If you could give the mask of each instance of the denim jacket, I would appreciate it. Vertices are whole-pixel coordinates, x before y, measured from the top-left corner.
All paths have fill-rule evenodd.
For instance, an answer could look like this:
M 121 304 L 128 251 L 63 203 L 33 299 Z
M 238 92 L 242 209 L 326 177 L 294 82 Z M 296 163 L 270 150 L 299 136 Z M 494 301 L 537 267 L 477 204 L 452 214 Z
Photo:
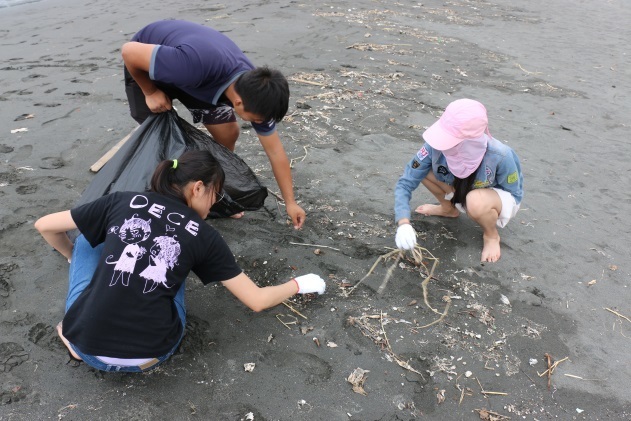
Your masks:
M 494 138 L 489 138 L 487 149 L 482 161 L 477 171 L 473 189 L 494 187 L 507 191 L 514 197 L 517 204 L 521 203 L 523 196 L 523 177 L 519 160 L 513 149 Z M 413 192 L 427 175 L 431 169 L 436 179 L 449 185 L 453 185 L 454 177 L 449 170 L 445 156 L 441 152 L 432 148 L 429 144 L 425 143 L 405 168 L 395 187 L 395 222 L 405 218 L 410 218 L 411 214 L 409 203 Z

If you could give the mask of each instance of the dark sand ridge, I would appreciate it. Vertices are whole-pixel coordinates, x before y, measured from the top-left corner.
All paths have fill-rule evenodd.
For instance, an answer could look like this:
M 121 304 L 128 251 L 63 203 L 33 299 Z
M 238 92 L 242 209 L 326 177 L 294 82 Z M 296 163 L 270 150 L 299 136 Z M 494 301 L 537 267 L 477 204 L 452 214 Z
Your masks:
M 631 323 L 604 308 L 631 318 L 629 275 L 628 117 L 630 113 L 629 11 L 621 0 L 601 3 L 529 2 L 516 7 L 509 2 L 337 2 L 330 4 L 282 1 L 224 4 L 189 2 L 128 10 L 128 3 L 115 0 L 88 3 L 49 0 L 0 10 L 0 197 L 0 378 L 0 419 L 245 419 L 250 412 L 255 420 L 312 420 L 477 419 L 481 407 L 517 419 L 629 419 L 631 413 L 629 340 Z M 138 376 L 95 373 L 84 365 L 72 368 L 52 328 L 62 318 L 68 264 L 43 243 L 31 225 L 39 215 L 71 207 L 91 179 L 88 167 L 135 126 L 128 114 L 121 78 L 120 45 L 145 23 L 170 17 L 206 22 L 230 35 L 256 63 L 273 65 L 293 79 L 290 115 L 281 126 L 281 136 L 293 164 L 297 195 L 308 213 L 307 227 L 293 232 L 271 196 L 262 212 L 249 212 L 243 220 L 214 220 L 248 274 L 259 282 L 279 282 L 293 275 L 316 271 L 329 279 L 326 296 L 293 305 L 309 320 L 304 320 L 283 306 L 254 315 L 219 287 L 205 287 L 193 280 L 187 284 L 190 327 L 181 352 L 156 372 Z M 341 293 L 344 282 L 355 284 L 394 243 L 391 192 L 404 164 L 421 145 L 420 134 L 452 99 L 473 96 L 488 106 L 491 134 L 512 146 L 522 159 L 527 191 L 519 216 L 502 233 L 502 261 L 480 266 L 481 232 L 469 221 L 414 218 L 425 247 L 442 260 L 429 287 L 431 304 L 442 310 L 444 294 L 454 297 L 445 322 L 426 329 L 417 328 L 437 318 L 422 305 L 421 277 L 409 264 L 396 270 L 383 295 L 374 293 L 386 273 L 383 265 L 346 299 Z M 236 149 L 272 190 L 277 190 L 263 151 L 252 133 L 244 133 Z M 424 376 L 400 367 L 359 328 L 357 320 L 385 329 L 393 351 Z M 364 386 L 367 396 L 354 393 L 346 378 L 358 367 L 369 371 Z M 544 352 L 560 361 L 548 391 Z M 429 195 L 419 189 L 412 205 L 428 201 Z M 251 374 L 242 368 L 249 361 L 257 364 Z M 481 388 L 508 395 L 482 395 Z M 321 244 L 320 250 L 292 243 Z M 21 114 L 35 117 L 14 122 Z

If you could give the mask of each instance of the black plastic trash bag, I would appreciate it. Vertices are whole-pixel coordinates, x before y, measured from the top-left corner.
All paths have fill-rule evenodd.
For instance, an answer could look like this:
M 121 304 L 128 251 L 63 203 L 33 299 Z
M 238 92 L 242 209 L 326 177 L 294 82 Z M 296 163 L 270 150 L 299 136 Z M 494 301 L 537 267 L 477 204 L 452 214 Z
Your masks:
M 177 115 L 175 111 L 171 111 L 150 116 L 141 126 L 136 129 L 129 139 L 103 167 L 96 175 L 82 194 L 76 206 L 88 203 L 110 193 L 118 191 L 145 191 L 149 188 L 151 177 L 158 163 L 163 160 L 177 158 L 184 152 L 190 150 L 209 150 L 221 165 L 226 175 L 224 187 L 225 198 L 212 207 L 209 217 L 226 217 L 247 210 L 256 210 L 261 208 L 267 195 L 267 190 L 248 166 L 238 155 L 216 142 L 205 132 L 199 130 Z

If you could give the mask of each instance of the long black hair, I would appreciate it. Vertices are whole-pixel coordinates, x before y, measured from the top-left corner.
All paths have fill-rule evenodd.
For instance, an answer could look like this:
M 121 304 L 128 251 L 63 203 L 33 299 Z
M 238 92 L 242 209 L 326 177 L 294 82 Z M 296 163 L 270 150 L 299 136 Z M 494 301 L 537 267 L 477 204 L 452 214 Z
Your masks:
M 454 176 L 454 182 L 453 186 L 455 190 L 454 194 L 450 202 L 454 205 L 459 203 L 466 208 L 466 199 L 467 195 L 473 188 L 477 172 L 477 169 L 467 177 L 463 179 Z
M 186 199 L 183 191 L 185 186 L 190 182 L 202 181 L 205 186 L 212 185 L 215 191 L 219 192 L 222 190 L 225 179 L 225 174 L 219 163 L 209 151 L 201 150 L 192 150 L 184 153 L 176 160 L 163 160 L 157 167 L 152 177 L 150 191 L 174 198 L 186 203 Z

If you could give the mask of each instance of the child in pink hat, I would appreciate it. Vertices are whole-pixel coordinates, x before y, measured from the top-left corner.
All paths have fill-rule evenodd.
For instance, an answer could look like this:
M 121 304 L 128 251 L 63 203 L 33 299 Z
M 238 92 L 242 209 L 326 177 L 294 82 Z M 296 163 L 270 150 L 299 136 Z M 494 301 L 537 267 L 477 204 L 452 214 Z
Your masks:
M 400 249 L 413 249 L 416 244 L 416 233 L 410 222 L 411 213 L 409 204 L 412 192 L 422 183 L 437 200 L 439 204 L 425 204 L 416 208 L 416 212 L 428 216 L 457 217 L 464 212 L 483 229 L 483 246 L 481 262 L 496 262 L 500 257 L 500 237 L 497 227 L 502 228 L 516 215 L 523 197 L 523 179 L 519 159 L 512 149 L 489 134 L 486 109 L 480 102 L 470 99 L 460 99 L 449 104 L 440 119 L 422 134 L 426 142 L 407 165 L 395 188 L 395 219 L 398 224 L 396 243 Z

